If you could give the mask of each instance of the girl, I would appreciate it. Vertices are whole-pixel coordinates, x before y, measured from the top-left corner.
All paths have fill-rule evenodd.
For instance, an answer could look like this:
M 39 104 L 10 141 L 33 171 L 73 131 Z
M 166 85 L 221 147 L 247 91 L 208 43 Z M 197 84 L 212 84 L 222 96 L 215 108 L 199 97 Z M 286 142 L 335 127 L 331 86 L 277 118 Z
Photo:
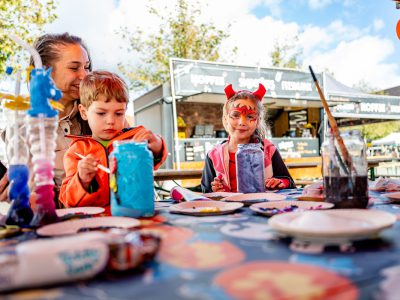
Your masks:
M 260 84 L 256 92 L 252 92 L 244 90 L 237 92 L 233 90 L 232 85 L 228 85 L 225 89 L 227 100 L 223 109 L 223 124 L 226 130 L 230 134 L 228 140 L 214 147 L 207 155 L 203 172 L 201 184 L 203 192 L 237 192 L 236 171 L 236 167 L 235 154 L 237 150 L 238 144 L 259 143 L 264 153 L 265 175 L 266 180 L 265 185 L 266 189 L 274 189 L 295 188 L 295 185 L 278 151 L 272 143 L 264 138 L 265 137 L 266 127 L 264 119 L 265 112 L 262 103 L 263 97 L 266 91 L 264 85 Z

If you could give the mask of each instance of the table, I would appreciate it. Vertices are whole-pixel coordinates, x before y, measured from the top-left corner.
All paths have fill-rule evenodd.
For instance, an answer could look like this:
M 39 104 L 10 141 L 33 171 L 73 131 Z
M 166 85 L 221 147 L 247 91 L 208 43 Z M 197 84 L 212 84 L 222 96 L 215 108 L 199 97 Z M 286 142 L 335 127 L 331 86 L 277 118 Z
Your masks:
M 155 261 L 145 267 L 142 272 L 121 274 L 106 274 L 88 281 L 42 289 L 36 289 L 22 294 L 27 298 L 84 299 L 225 299 L 240 298 L 279 299 L 278 295 L 298 299 L 305 294 L 314 295 L 316 299 L 326 299 L 328 294 L 334 299 L 390 299 L 396 299 L 399 294 L 398 281 L 400 277 L 400 226 L 397 222 L 394 227 L 386 230 L 381 234 L 381 239 L 356 242 L 350 247 L 328 247 L 322 252 L 298 252 L 291 249 L 293 242 L 289 239 L 279 239 L 267 224 L 268 218 L 254 214 L 246 207 L 234 214 L 222 216 L 198 217 L 168 214 L 167 208 L 170 202 L 157 202 L 157 206 L 159 213 L 158 218 L 165 218 L 166 222 L 160 225 L 147 227 L 142 230 L 163 235 L 162 247 Z M 400 214 L 399 205 L 384 204 L 384 198 L 376 192 L 371 192 L 371 196 L 377 200 L 372 208 Z M 290 199 L 302 190 L 284 190 Z M 7 299 L 18 299 L 19 293 L 9 293 Z M 281 293 L 272 295 L 268 288 L 275 285 L 274 291 Z
M 154 180 L 157 181 L 175 180 L 192 179 L 198 179 L 202 177 L 202 169 L 179 170 L 173 169 L 160 169 L 155 171 L 154 172 Z
M 175 180 L 194 179 L 200 179 L 202 176 L 202 171 L 204 170 L 198 169 L 177 170 L 175 169 L 160 169 L 154 172 L 154 179 L 156 182 L 161 181 Z M 318 163 L 288 163 L 296 167 L 314 167 Z M 309 180 L 294 180 L 296 185 L 302 186 L 310 184 L 315 181 Z

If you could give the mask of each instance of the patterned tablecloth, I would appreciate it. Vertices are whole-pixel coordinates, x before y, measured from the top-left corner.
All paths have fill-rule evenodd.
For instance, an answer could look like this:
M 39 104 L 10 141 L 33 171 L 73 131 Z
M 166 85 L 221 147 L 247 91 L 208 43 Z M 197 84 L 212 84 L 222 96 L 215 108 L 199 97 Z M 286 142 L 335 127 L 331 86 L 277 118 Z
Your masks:
M 160 234 L 163 239 L 162 246 L 156 259 L 140 272 L 119 274 L 103 274 L 93 280 L 55 287 L 29 290 L 0 295 L 8 299 L 182 299 L 400 299 L 400 225 L 398 221 L 393 227 L 382 232 L 379 238 L 355 242 L 349 245 L 336 245 L 317 248 L 305 244 L 301 250 L 295 248 L 291 239 L 281 239 L 268 227 L 268 218 L 253 213 L 249 208 L 245 207 L 233 214 L 221 216 L 198 217 L 170 214 L 168 210 L 169 202 L 158 202 L 156 206 L 159 213 L 157 218 L 166 220 L 161 225 L 146 226 L 143 230 Z M 383 203 L 387 200 L 376 192 L 370 192 L 374 205 L 370 208 L 391 212 L 400 216 L 400 205 Z M 282 192 L 288 194 L 288 200 L 295 195 L 296 191 L 291 190 Z

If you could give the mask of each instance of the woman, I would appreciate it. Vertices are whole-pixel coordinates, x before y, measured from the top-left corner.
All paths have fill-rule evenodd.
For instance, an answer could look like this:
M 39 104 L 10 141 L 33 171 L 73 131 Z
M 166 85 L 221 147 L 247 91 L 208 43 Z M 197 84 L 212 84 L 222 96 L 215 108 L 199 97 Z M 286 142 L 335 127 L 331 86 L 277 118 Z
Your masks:
M 62 97 L 59 101 L 65 107 L 63 111 L 59 113 L 59 125 L 57 131 L 55 168 L 55 175 L 54 180 L 58 191 L 65 174 L 63 164 L 63 156 L 70 142 L 64 135 L 71 134 L 77 135 L 84 134 L 92 134 L 87 122 L 82 120 L 78 111 L 79 93 L 79 86 L 81 81 L 91 69 L 92 65 L 90 56 L 86 46 L 81 38 L 65 33 L 62 34 L 46 34 L 38 38 L 34 46 L 38 52 L 42 60 L 43 66 L 52 68 L 51 76 L 57 86 L 63 93 Z M 5 177 L 6 183 L 0 182 L 0 201 L 6 199 L 7 194 L 5 188 L 7 182 Z M 32 58 L 30 63 L 33 64 Z M 5 141 L 7 144 L 7 136 Z

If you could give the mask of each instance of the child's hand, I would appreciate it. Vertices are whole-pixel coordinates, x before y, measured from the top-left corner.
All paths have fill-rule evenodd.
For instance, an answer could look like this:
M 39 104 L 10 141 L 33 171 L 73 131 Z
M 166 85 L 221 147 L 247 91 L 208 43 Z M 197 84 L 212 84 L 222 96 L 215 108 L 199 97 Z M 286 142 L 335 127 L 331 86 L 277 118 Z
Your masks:
M 7 172 L 0 181 L 0 202 L 3 201 L 7 201 L 8 197 L 8 179 Z
M 222 183 L 222 178 L 219 176 L 214 178 L 214 181 L 211 182 L 212 191 L 215 192 L 223 192 L 225 191 Z
M 88 154 L 88 155 L 80 160 L 79 159 L 78 166 L 78 175 L 80 180 L 82 184 L 85 189 L 88 189 L 89 186 L 96 174 L 98 169 L 97 166 L 99 164 L 99 160 L 95 158 L 95 156 L 91 154 Z
M 143 141 L 147 141 L 148 143 L 148 148 L 153 152 L 154 156 L 155 157 L 156 157 L 160 154 L 162 147 L 162 143 L 161 138 L 157 135 L 153 134 L 151 130 L 144 129 L 137 134 L 131 139 L 134 141 L 139 141 L 137 142 Z
M 265 185 L 267 189 L 283 189 L 285 186 L 283 182 L 279 179 L 275 178 L 269 178 L 265 180 Z

